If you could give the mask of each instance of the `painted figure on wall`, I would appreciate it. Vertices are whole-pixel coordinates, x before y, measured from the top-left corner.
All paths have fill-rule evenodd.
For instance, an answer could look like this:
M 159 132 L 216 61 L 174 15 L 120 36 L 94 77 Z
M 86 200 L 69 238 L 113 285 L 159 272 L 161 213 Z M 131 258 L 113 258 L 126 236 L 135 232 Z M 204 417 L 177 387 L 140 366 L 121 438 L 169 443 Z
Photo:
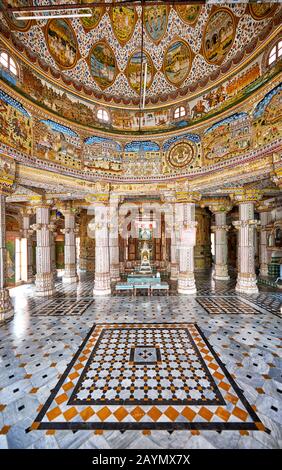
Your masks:
M 6 245 L 6 277 L 7 275 L 6 281 L 8 285 L 10 284 L 14 284 L 15 282 L 15 240 L 7 240 Z
M 137 51 L 130 57 L 127 66 L 126 71 L 129 83 L 132 88 L 138 93 L 140 92 L 140 85 L 144 83 L 145 78 L 144 67 L 142 71 L 142 62 L 143 64 L 147 63 L 147 69 L 146 86 L 147 90 L 151 85 L 154 77 L 154 68 L 152 60 L 150 56 L 145 52 L 143 52 L 143 61 L 142 59 L 142 55 L 141 51 Z M 140 77 L 142 73 L 142 78 Z
M 235 19 L 232 13 L 226 9 L 221 9 L 214 12 L 210 17 L 207 23 L 203 37 L 203 53 L 207 61 L 214 64 L 220 64 L 231 48 L 235 37 L 236 29 Z
M 101 6 L 103 7 L 97 6 L 99 7 L 95 7 L 91 8 L 92 16 L 90 17 L 84 17 L 80 18 L 80 19 L 85 30 L 90 30 L 96 28 L 98 25 L 102 17 L 105 12 L 105 7 Z M 79 0 L 80 5 L 81 4 L 86 4 L 86 5 L 94 2 L 91 0 Z M 100 3 L 104 2 L 103 1 L 100 0 Z M 83 9 L 82 12 L 84 11 Z
M 257 20 L 260 20 L 264 18 L 268 17 L 272 15 L 276 9 L 278 5 L 270 2 L 269 3 L 265 2 L 261 2 L 259 3 L 252 3 L 248 5 L 249 10 L 252 17 Z
M 75 33 L 70 24 L 67 20 L 61 19 L 52 19 L 47 23 L 46 30 L 46 40 L 49 51 L 52 56 L 57 63 L 59 65 L 64 68 L 72 68 L 75 64 L 77 60 L 78 54 L 78 46 L 76 38 Z
M 135 24 L 137 20 L 137 14 L 135 8 L 130 6 L 129 7 L 125 6 L 118 6 L 110 8 L 110 14 L 113 30 L 116 37 L 120 44 L 123 46 L 128 42 L 134 32 Z
M 89 55 L 89 62 L 90 70 L 91 74 L 98 85 L 103 89 L 111 85 L 114 81 L 116 77 L 117 71 L 117 66 L 115 57 L 114 53 L 110 47 L 104 41 L 100 41 L 93 46 Z
M 169 13 L 169 6 L 149 6 L 144 8 L 144 22 L 145 28 L 147 32 L 150 37 L 155 43 L 159 43 L 163 37 L 166 32 Z
M 31 118 L 24 115 L 17 109 L 11 106 L 0 99 L 0 141 L 5 144 L 24 152 L 30 155 L 32 151 L 32 133 Z
M 181 40 L 177 40 L 170 45 L 165 53 L 163 67 L 164 73 L 166 77 L 169 82 L 176 86 L 181 84 L 187 77 L 189 73 L 191 66 L 192 58 L 191 49 L 185 41 Z
M 201 5 L 176 5 L 175 7 L 178 14 L 182 20 L 184 22 L 189 25 L 195 25 L 201 11 Z
M 10 25 L 15 29 L 22 31 L 27 31 L 30 27 L 33 21 L 29 20 L 17 20 L 14 15 L 13 13 L 9 13 L 6 11 L 8 8 L 17 7 L 22 7 L 31 6 L 32 4 L 31 0 L 0 0 L 0 11 L 3 11 L 3 15 L 7 20 Z

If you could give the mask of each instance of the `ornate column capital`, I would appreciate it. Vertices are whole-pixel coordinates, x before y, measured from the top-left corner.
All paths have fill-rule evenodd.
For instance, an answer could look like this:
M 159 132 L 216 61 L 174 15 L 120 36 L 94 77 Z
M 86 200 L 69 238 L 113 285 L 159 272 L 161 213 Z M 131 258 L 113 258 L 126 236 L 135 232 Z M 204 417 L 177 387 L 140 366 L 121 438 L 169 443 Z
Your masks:
M 232 201 L 236 204 L 252 203 L 254 204 L 258 202 L 263 196 L 263 192 L 259 190 L 255 189 L 236 188 L 233 193 L 234 194 L 230 194 L 230 197 Z
M 250 226 L 256 227 L 260 225 L 260 221 L 254 219 L 250 219 L 248 220 L 241 220 L 233 221 L 232 223 L 234 227 L 238 230 L 245 227 L 252 227 Z
M 201 195 L 199 192 L 193 191 L 180 190 L 176 190 L 175 197 L 175 202 L 182 203 L 198 203 L 201 199 Z
M 268 204 L 266 204 L 266 201 L 259 201 L 256 206 L 256 211 L 260 213 L 267 212 L 271 211 L 275 206 L 276 205 L 272 202 Z
M 225 231 L 227 232 L 230 228 L 230 226 L 228 225 L 214 225 L 212 226 L 211 227 L 211 231 L 214 232 Z
M 35 196 L 31 196 L 30 200 L 30 204 L 32 208 L 51 208 L 54 204 L 54 200 L 52 199 L 46 199 L 45 196 L 37 195 Z
M 212 213 L 225 213 L 229 212 L 232 208 L 233 207 L 231 203 L 229 198 L 214 198 L 216 199 L 208 200 L 203 200 L 200 205 L 203 208 L 207 206 Z

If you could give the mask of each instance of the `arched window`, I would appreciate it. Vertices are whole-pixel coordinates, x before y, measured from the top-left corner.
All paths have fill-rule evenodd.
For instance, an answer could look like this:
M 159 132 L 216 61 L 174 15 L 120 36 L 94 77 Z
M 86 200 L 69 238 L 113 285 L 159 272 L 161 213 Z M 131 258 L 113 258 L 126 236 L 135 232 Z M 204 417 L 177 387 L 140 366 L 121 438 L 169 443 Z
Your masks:
M 271 50 L 268 57 L 268 65 L 270 65 L 274 63 L 278 60 L 278 58 L 282 56 L 282 40 L 280 40 Z
M 107 122 L 109 121 L 109 115 L 107 111 L 103 109 L 99 109 L 97 112 L 97 117 L 100 121 Z
M 184 107 L 183 106 L 179 106 L 181 107 L 176 108 L 174 112 L 174 118 L 176 119 L 182 117 L 184 117 L 186 115 L 186 111 Z
M 17 65 L 13 58 L 5 51 L 2 51 L 0 54 L 0 65 L 6 69 L 13 74 L 13 75 L 18 76 L 18 70 Z

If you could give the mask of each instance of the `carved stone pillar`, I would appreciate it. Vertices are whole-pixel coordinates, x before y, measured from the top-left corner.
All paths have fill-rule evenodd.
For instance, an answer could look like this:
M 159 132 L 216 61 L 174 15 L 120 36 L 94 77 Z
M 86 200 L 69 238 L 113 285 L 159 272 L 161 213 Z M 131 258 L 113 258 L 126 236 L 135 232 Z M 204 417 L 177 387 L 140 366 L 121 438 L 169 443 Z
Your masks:
M 118 210 L 118 205 L 119 201 L 118 197 L 112 196 L 110 197 L 109 216 L 110 223 L 109 238 L 109 244 L 110 266 L 110 275 L 111 281 L 116 281 L 120 280 L 119 261 L 119 226 L 118 222 L 119 217 Z
M 258 293 L 257 281 L 255 271 L 255 257 L 254 232 L 259 223 L 260 222 L 254 219 L 254 206 L 259 197 L 258 192 L 250 192 L 250 191 L 235 195 L 235 199 L 239 206 L 239 220 L 232 223 L 238 230 L 238 273 L 236 286 L 235 290 L 239 292 L 248 293 Z
M 268 269 L 269 257 L 267 249 L 267 243 L 268 235 L 271 229 L 268 224 L 270 223 L 271 219 L 271 211 L 273 207 L 265 205 L 262 202 L 257 208 L 257 210 L 260 214 L 260 226 L 258 227 L 260 234 L 259 254 L 260 276 L 268 276 Z
M 28 283 L 33 283 L 33 258 L 32 239 L 33 231 L 30 227 L 31 223 L 31 218 L 33 214 L 32 208 L 24 208 L 22 212 L 22 228 L 21 235 L 22 233 L 21 246 L 21 250 L 23 255 L 25 253 L 24 257 L 26 260 L 26 266 L 22 267 L 21 273 L 22 272 L 21 276 L 22 280 Z
M 61 209 L 65 219 L 65 228 L 61 231 L 65 235 L 64 256 L 64 261 L 65 267 L 64 274 L 62 280 L 67 283 L 77 282 L 78 279 L 76 265 L 76 233 L 77 233 L 75 221 L 75 216 L 76 210 L 69 205 L 65 209 Z
M 200 195 L 196 193 L 181 192 L 178 196 L 176 192 L 176 196 L 180 203 L 176 207 L 177 224 L 179 225 L 179 264 L 178 287 L 178 293 L 183 294 L 196 294 L 196 287 L 194 273 L 194 248 L 196 241 L 196 229 L 197 223 L 195 220 L 195 203 L 200 200 Z
M 14 312 L 9 293 L 9 291 L 6 287 L 6 213 L 5 209 L 7 193 L 5 189 L 0 187 L 0 321 L 2 322 L 7 320 L 13 317 Z
M 228 253 L 227 232 L 230 227 L 226 223 L 226 216 L 228 211 L 231 210 L 231 206 L 224 205 L 223 203 L 218 202 L 218 204 L 210 205 L 209 207 L 211 211 L 215 214 L 215 225 L 211 227 L 212 230 L 215 234 L 215 270 L 214 279 L 221 280 L 229 280 L 228 269 Z
M 36 232 L 36 239 L 37 243 L 36 250 L 36 279 L 35 283 L 38 296 L 48 296 L 53 295 L 55 291 L 54 284 L 54 277 L 52 269 L 51 254 L 51 232 L 55 229 L 54 225 L 50 224 L 50 202 L 46 201 L 42 201 L 36 205 L 35 209 L 36 213 L 36 224 L 32 225 L 32 227 Z
M 171 261 L 170 268 L 171 266 L 170 278 L 173 282 L 178 280 L 178 275 L 179 269 L 177 257 L 177 230 L 176 211 L 176 207 L 173 203 L 172 207 L 172 211 L 173 211 L 172 215 L 171 234 Z
M 111 295 L 110 276 L 110 270 L 109 247 L 109 208 L 105 205 L 97 205 L 95 208 L 95 273 L 94 289 L 93 292 L 94 296 L 107 295 Z

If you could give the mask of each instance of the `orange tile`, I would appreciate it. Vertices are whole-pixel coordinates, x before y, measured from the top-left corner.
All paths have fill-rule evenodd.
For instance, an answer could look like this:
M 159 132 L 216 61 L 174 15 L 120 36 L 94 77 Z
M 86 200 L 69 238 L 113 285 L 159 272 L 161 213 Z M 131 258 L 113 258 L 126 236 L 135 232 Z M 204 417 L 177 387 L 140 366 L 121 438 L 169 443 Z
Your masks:
M 222 380 L 224 377 L 225 376 L 217 371 L 214 373 L 213 372 L 213 377 L 218 378 L 216 379 Z
M 217 370 L 219 366 L 217 364 L 211 363 L 213 364 L 209 364 L 209 367 L 212 369 Z
M 50 422 L 51 421 L 55 419 L 55 418 L 61 414 L 61 411 L 59 407 L 56 407 L 54 408 L 48 412 L 46 414 Z
M 69 389 L 74 387 L 74 386 L 73 382 L 66 382 L 68 383 L 64 384 L 62 388 L 66 391 L 69 390 Z
M 144 430 L 142 431 L 143 435 L 151 435 L 151 431 L 149 430 Z
M 261 431 L 265 431 L 265 425 L 264 427 L 263 423 L 259 422 L 254 423 L 256 424 L 257 429 Z
M 2 435 L 6 435 L 9 431 L 11 427 L 12 426 L 6 425 L 4 425 L 0 431 L 1 436 Z
M 192 430 L 190 431 L 192 435 L 200 435 L 200 431 L 198 430 Z
M 259 387 L 255 389 L 257 390 L 256 391 L 260 394 L 265 394 L 264 390 L 260 387 Z
M 193 420 L 196 415 L 196 414 L 190 407 L 186 406 L 181 413 L 188 421 L 192 422 Z
M 225 399 L 233 404 L 236 404 L 238 402 L 238 398 L 230 393 L 228 393 L 225 395 Z
M 58 405 L 62 403 L 67 400 L 68 400 L 68 396 L 64 393 L 65 394 L 62 394 L 57 397 L 56 398 L 55 400 Z
M 209 421 L 212 419 L 213 415 L 213 413 L 205 407 L 201 407 L 201 408 L 198 414 L 206 420 Z
M 91 407 L 89 406 L 86 408 L 81 412 L 80 411 L 80 415 L 84 421 L 86 421 L 90 418 L 91 418 L 92 415 L 95 414 L 95 413 Z
M 240 430 L 239 433 L 240 431 L 240 435 L 244 436 L 244 435 L 248 436 L 249 434 L 249 432 L 245 430 Z
M 238 407 L 235 407 L 232 413 L 233 415 L 237 417 L 243 421 L 246 421 L 248 415 L 246 411 L 243 410 Z
M 230 385 L 222 381 L 217 385 L 224 390 L 228 391 L 230 389 Z
M 74 373 L 71 373 L 68 377 L 72 380 L 80 376 L 79 375 L 77 372 L 72 372 Z
M 94 434 L 97 435 L 102 435 L 104 431 L 102 429 L 98 429 L 94 431 Z
M 45 432 L 47 433 L 44 434 L 49 435 L 54 435 L 56 432 L 56 430 L 51 430 L 51 429 Z
M 162 414 L 161 412 L 157 407 L 153 406 L 147 413 L 147 414 L 152 420 L 156 422 L 157 420 L 158 422 L 158 420 Z
M 52 362 L 50 365 L 50 367 L 54 367 L 58 364 L 56 362 Z
M 78 412 L 75 407 L 72 407 L 70 408 L 65 412 L 63 414 L 66 420 L 69 421 L 75 416 L 79 413 Z
M 101 421 L 103 421 L 107 419 L 111 414 L 111 412 L 108 407 L 104 406 L 106 407 L 104 407 L 100 410 L 97 413 L 97 414 Z
M 178 416 L 179 414 L 177 410 L 171 406 L 169 407 L 168 407 L 166 411 L 164 413 L 171 421 L 175 421 L 175 420 Z
M 222 407 L 218 407 L 215 413 L 218 416 L 226 422 L 227 422 L 230 416 L 230 413 Z
M 6 407 L 6 405 L 0 404 L 0 412 L 4 410 Z
M 37 392 L 39 388 L 35 387 L 33 388 L 28 392 L 32 394 L 33 394 Z
M 133 418 L 137 421 L 140 421 L 145 414 L 144 410 L 141 407 L 137 406 L 137 407 L 133 409 L 131 413 L 130 413 Z
M 78 370 L 82 368 L 84 366 L 80 363 L 78 363 L 78 364 L 74 366 L 74 369 Z
M 128 411 L 123 407 L 119 407 L 114 413 L 115 417 L 119 420 L 117 421 L 121 421 L 128 415 Z
M 40 422 L 33 422 L 31 426 L 30 427 L 31 430 L 35 430 L 39 428 L 40 424 Z

